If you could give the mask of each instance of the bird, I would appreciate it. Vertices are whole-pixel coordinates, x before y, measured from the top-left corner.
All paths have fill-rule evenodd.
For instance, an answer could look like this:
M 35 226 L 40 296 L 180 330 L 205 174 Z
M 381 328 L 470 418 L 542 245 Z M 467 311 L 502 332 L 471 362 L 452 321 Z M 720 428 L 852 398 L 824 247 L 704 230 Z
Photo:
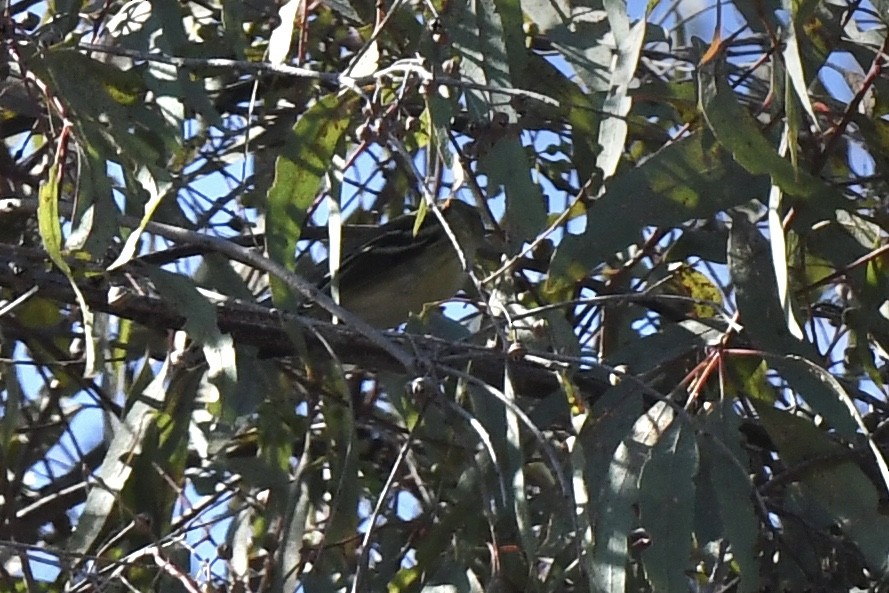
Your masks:
M 457 251 L 434 213 L 428 211 L 416 234 L 414 229 L 418 212 L 414 212 L 393 219 L 381 226 L 376 236 L 345 256 L 337 272 L 337 279 L 341 305 L 378 329 L 393 328 L 407 320 L 410 313 L 419 313 L 425 304 L 445 300 L 453 296 L 464 286 L 467 275 Z M 478 210 L 472 206 L 452 197 L 440 207 L 444 220 L 456 238 L 467 264 L 471 266 L 479 247 L 484 243 L 485 227 Z M 329 276 L 321 287 L 329 290 L 330 280 Z

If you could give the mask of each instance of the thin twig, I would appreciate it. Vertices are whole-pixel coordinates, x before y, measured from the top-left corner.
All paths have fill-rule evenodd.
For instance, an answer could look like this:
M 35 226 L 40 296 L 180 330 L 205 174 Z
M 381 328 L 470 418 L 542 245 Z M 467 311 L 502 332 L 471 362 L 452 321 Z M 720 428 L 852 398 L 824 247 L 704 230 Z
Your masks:
M 370 75 L 358 77 L 353 77 L 343 74 L 317 71 L 307 68 L 274 63 L 220 58 L 189 58 L 169 55 L 157 52 L 142 52 L 125 48 L 85 43 L 81 43 L 78 47 L 88 51 L 100 52 L 132 59 L 162 63 L 182 68 L 217 68 L 227 70 L 236 70 L 257 74 L 269 73 L 290 77 L 314 80 L 341 88 L 357 89 L 364 85 L 375 84 L 381 79 L 395 74 L 416 75 L 422 80 L 432 84 L 460 88 L 486 91 L 527 98 L 558 107 L 561 105 L 559 101 L 541 93 L 519 88 L 493 86 L 466 80 L 434 75 L 416 60 L 401 60 Z

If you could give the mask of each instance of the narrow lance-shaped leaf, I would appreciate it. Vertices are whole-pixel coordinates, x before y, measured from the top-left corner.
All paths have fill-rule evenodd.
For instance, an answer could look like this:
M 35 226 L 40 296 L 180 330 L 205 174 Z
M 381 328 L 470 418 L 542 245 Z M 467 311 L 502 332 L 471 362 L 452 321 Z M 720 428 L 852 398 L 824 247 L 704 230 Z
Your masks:
M 818 353 L 811 344 L 796 337 L 790 331 L 779 296 L 779 290 L 772 258 L 771 246 L 756 226 L 750 223 L 744 215 L 733 216 L 728 248 L 728 261 L 742 323 L 756 345 L 770 352 L 778 353 L 795 354 L 813 359 L 818 358 Z
M 306 530 L 309 525 L 308 517 L 312 506 L 312 498 L 306 478 L 306 468 L 311 462 L 311 448 L 306 441 L 305 446 L 297 467 L 297 474 L 293 479 L 288 489 L 289 512 L 285 519 L 287 525 L 279 550 L 279 561 L 283 569 L 276 574 L 277 584 L 281 586 L 281 590 L 289 591 L 298 589 L 301 574 L 298 569 L 300 562 L 304 558 L 305 550 L 303 539 Z
M 599 144 L 603 147 L 597 159 L 597 165 L 606 179 L 610 177 L 616 170 L 625 146 L 628 128 L 626 117 L 632 105 L 632 100 L 628 95 L 629 86 L 634 77 L 645 38 L 646 22 L 642 18 L 631 27 L 628 26 L 627 3 L 608 1 L 606 7 L 615 39 L 619 40 L 612 70 L 609 90 L 603 105 L 603 111 L 608 115 L 603 118 L 599 133 Z
M 149 197 L 144 206 L 144 211 L 138 227 L 131 232 L 118 256 L 107 269 L 111 271 L 124 265 L 137 255 L 137 250 L 141 241 L 142 234 L 163 200 L 169 193 L 160 191 L 158 184 L 151 171 L 146 168 L 139 172 L 138 178 Z M 173 189 L 170 184 L 166 184 L 168 189 Z
M 294 29 L 299 8 L 302 4 L 302 0 L 287 0 L 278 11 L 280 22 L 271 32 L 268 45 L 269 61 L 273 64 L 283 64 L 289 54 Z
M 84 349 L 85 361 L 84 376 L 89 377 L 96 373 L 96 352 L 93 332 L 94 318 L 92 311 L 78 286 L 71 268 L 61 254 L 62 236 L 58 207 L 59 193 L 59 166 L 56 162 L 47 173 L 47 181 L 41 185 L 38 195 L 38 227 L 43 244 L 51 260 L 65 275 L 75 295 L 80 310 L 84 333 Z
M 599 590 L 609 593 L 624 593 L 627 580 L 626 567 L 628 551 L 627 539 L 636 522 L 634 507 L 639 501 L 638 481 L 642 467 L 649 457 L 652 448 L 674 420 L 674 411 L 663 402 L 658 402 L 637 420 L 632 429 L 614 453 L 599 500 L 599 515 L 595 527 L 596 544 L 589 569 L 593 574 Z
M 802 25 L 800 10 L 800 2 L 790 2 L 796 12 L 786 25 L 784 43 L 784 49 L 782 53 L 790 85 L 814 126 L 818 129 L 818 121 L 813 108 L 808 89 L 808 85 L 805 79 L 796 30 L 798 21 Z M 811 7 L 814 3 L 808 2 Z
M 694 476 L 697 470 L 698 452 L 693 430 L 683 422 L 676 421 L 661 435 L 651 453 L 651 457 L 644 467 L 639 481 L 639 503 L 642 525 L 651 537 L 652 545 L 643 552 L 642 557 L 648 577 L 655 591 L 681 591 L 687 586 L 686 572 L 689 568 L 695 500 Z
M 740 573 L 739 592 L 750 593 L 759 590 L 760 561 L 757 553 L 758 545 L 759 521 L 753 505 L 753 484 L 745 470 L 748 465 L 747 455 L 741 446 L 738 415 L 734 410 L 732 400 L 719 403 L 704 419 L 703 431 L 698 435 L 701 465 L 706 466 L 715 498 L 706 502 L 716 507 L 724 534 L 729 543 L 731 552 Z
M 493 0 L 493 7 L 495 15 L 499 18 L 499 32 L 505 46 L 510 74 L 509 85 L 514 86 L 513 82 L 519 73 L 524 69 L 528 54 L 525 44 L 523 25 L 523 15 L 520 3 L 514 0 Z M 491 19 L 491 24 L 496 27 L 498 23 L 495 19 Z
M 268 207 L 266 225 L 269 257 L 290 270 L 294 269 L 296 247 L 308 209 L 318 194 L 345 132 L 348 128 L 356 99 L 348 99 L 331 94 L 322 98 L 305 112 L 294 127 L 293 132 L 287 139 L 284 151 L 276 161 L 274 182 L 268 193 Z M 281 306 L 289 302 L 289 291 L 281 281 L 273 276 L 270 281 L 273 299 L 276 305 Z
M 324 440 L 330 444 L 330 452 L 325 461 L 330 468 L 331 478 L 328 482 L 327 487 L 331 507 L 326 530 L 329 537 L 334 541 L 350 541 L 357 529 L 359 520 L 358 507 L 361 496 L 361 486 L 359 478 L 358 453 L 356 449 L 358 445 L 355 422 L 356 411 L 349 406 L 344 406 L 338 398 L 330 398 L 323 407 L 325 424 Z M 348 388 L 341 374 L 333 381 L 332 393 L 348 393 Z
M 215 307 L 197 289 L 193 282 L 186 277 L 159 269 L 147 268 L 147 272 L 160 294 L 169 302 L 180 303 L 186 319 L 184 329 L 188 336 L 201 346 L 209 368 L 208 375 L 211 382 L 219 391 L 219 395 L 223 405 L 223 419 L 234 420 L 233 410 L 236 403 L 233 399 L 237 385 L 237 369 L 234 345 L 231 336 L 221 332 L 218 327 Z
M 735 291 L 741 325 L 754 344 L 769 356 L 768 361 L 788 382 L 791 388 L 795 391 L 834 428 L 851 437 L 856 432 L 856 425 L 847 408 L 837 396 L 804 361 L 817 361 L 819 357 L 817 350 L 810 342 L 797 339 L 789 331 L 778 296 L 777 285 L 768 243 L 756 227 L 739 214 L 733 220 L 729 243 L 729 268 Z
M 720 143 L 729 150 L 737 161 L 752 175 L 770 175 L 773 182 L 789 195 L 805 199 L 811 204 L 816 204 L 821 212 L 844 206 L 844 201 L 841 194 L 804 171 L 795 169 L 791 162 L 781 157 L 770 142 L 764 137 L 753 117 L 742 107 L 728 83 L 723 60 L 716 51 L 713 56 L 698 67 L 699 105 L 710 128 Z
M 592 526 L 592 509 L 595 493 L 589 481 L 585 479 L 585 469 L 587 465 L 585 448 L 581 445 L 581 438 L 569 440 L 570 466 L 573 470 L 572 481 L 572 490 L 574 501 L 574 512 L 577 517 L 580 537 L 580 548 L 584 556 L 590 556 L 594 549 Z M 577 433 L 580 434 L 582 427 L 591 420 L 591 414 L 586 411 L 573 416 L 572 423 Z M 587 575 L 587 585 L 592 591 L 595 587 L 595 581 L 589 571 L 585 571 Z
M 505 135 L 488 151 L 481 155 L 479 162 L 479 171 L 488 175 L 489 191 L 496 191 L 501 184 L 506 192 L 507 206 L 504 222 L 516 239 L 527 240 L 533 239 L 545 226 L 546 218 L 545 202 L 540 188 L 531 178 L 530 163 L 528 156 L 518 137 Z
M 781 220 L 781 203 L 782 193 L 779 187 L 773 185 L 770 190 L 768 220 L 769 235 L 772 260 L 772 269 L 775 275 L 777 292 L 784 317 L 784 323 L 791 335 L 800 340 L 804 339 L 804 334 L 794 314 L 792 297 L 790 289 L 790 278 L 784 229 Z
M 641 238 L 643 230 L 649 226 L 672 227 L 690 219 L 706 218 L 719 211 L 745 203 L 768 186 L 754 180 L 723 151 L 708 145 L 706 133 L 696 133 L 665 147 L 635 168 L 622 171 L 608 182 L 605 194 L 588 207 L 586 230 L 581 235 L 568 235 L 559 246 L 550 269 L 550 281 L 564 273 L 574 279 L 581 278 L 609 257 Z
M 170 378 L 170 361 L 168 357 L 160 370 L 145 390 L 135 398 L 132 406 L 118 427 L 109 445 L 107 454 L 96 473 L 97 487 L 92 488 L 88 494 L 83 512 L 67 547 L 69 551 L 85 554 L 95 551 L 96 540 L 104 532 L 120 493 L 129 480 L 133 470 L 133 457 L 141 453 L 143 441 L 146 437 L 149 425 L 153 422 L 157 409 L 162 408 L 168 392 L 165 386 Z
M 522 453 L 522 446 L 521 433 L 519 429 L 520 420 L 511 409 L 506 408 L 506 429 L 505 442 L 507 446 L 507 453 L 506 457 L 512 477 L 512 488 L 513 510 L 520 537 L 523 545 L 523 549 L 529 561 L 535 558 L 537 554 L 537 547 L 532 518 L 529 508 L 529 503 L 526 493 L 526 483 Z M 516 401 L 515 388 L 507 366 L 504 373 L 504 395 L 511 400 Z
M 521 21 L 515 18 L 513 8 L 506 11 L 506 22 L 502 19 L 494 0 L 462 1 L 448 3 L 443 19 L 454 48 L 462 58 L 461 74 L 472 82 L 489 87 L 513 87 L 510 69 L 511 61 L 517 66 L 521 66 L 521 58 L 515 50 L 516 44 L 512 36 L 521 35 Z M 509 121 L 515 122 L 517 118 L 515 111 L 510 105 L 510 96 L 493 91 L 467 90 L 465 96 L 471 119 L 486 122 L 491 121 L 492 109 L 507 115 Z

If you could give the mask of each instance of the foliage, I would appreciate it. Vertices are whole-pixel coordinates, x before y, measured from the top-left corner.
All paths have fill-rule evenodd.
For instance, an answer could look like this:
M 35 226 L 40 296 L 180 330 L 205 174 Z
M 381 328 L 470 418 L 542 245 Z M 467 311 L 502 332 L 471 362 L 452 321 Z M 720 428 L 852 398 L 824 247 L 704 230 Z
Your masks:
M 557 0 L 246 2 L 50 2 L 45 15 L 27 0 L 5 3 L 0 22 L 0 185 L 0 336 L 3 406 L 0 421 L 0 589 L 11 591 L 452 591 L 456 592 L 803 591 L 889 590 L 889 406 L 886 401 L 889 300 L 886 251 L 889 140 L 886 2 L 629 3 Z M 315 287 L 328 254 L 354 248 L 382 221 L 452 196 L 476 205 L 492 232 L 456 305 L 427 309 L 398 331 L 375 331 L 348 314 L 335 326 L 300 307 L 306 299 L 336 309 Z

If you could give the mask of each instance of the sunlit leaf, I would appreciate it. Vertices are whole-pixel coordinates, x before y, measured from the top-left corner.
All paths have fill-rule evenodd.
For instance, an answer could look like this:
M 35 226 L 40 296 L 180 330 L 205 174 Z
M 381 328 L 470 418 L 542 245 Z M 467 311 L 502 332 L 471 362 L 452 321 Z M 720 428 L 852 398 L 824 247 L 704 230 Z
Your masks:
M 651 538 L 651 546 L 643 551 L 642 556 L 648 578 L 656 591 L 675 591 L 687 586 L 686 572 L 690 563 L 689 557 L 692 545 L 692 525 L 695 497 L 694 477 L 697 471 L 698 455 L 694 432 L 689 425 L 674 421 L 658 439 L 651 452 L 651 457 L 644 466 L 639 481 L 639 501 L 641 524 Z
M 701 465 L 707 467 L 715 499 L 704 501 L 717 511 L 724 532 L 723 536 L 728 539 L 731 552 L 739 568 L 740 583 L 739 590 L 746 593 L 757 591 L 760 577 L 760 562 L 758 555 L 759 520 L 753 502 L 752 483 L 746 472 L 748 457 L 742 446 L 738 429 L 739 419 L 731 401 L 726 400 L 717 405 L 713 411 L 704 418 L 703 430 L 698 437 Z
M 284 152 L 278 157 L 275 167 L 275 179 L 268 196 L 267 244 L 270 257 L 290 269 L 294 269 L 296 247 L 307 212 L 323 185 L 324 178 L 331 170 L 333 157 L 339 149 L 342 136 L 350 125 L 354 99 L 343 98 L 330 94 L 321 99 L 302 115 L 287 140 Z M 273 299 L 280 306 L 287 301 L 288 289 L 276 278 L 271 278 Z
M 606 2 L 606 7 L 615 37 L 620 40 L 612 69 L 608 93 L 603 103 L 603 111 L 608 115 L 603 119 L 598 140 L 603 150 L 598 154 L 597 165 L 606 179 L 612 176 L 616 170 L 620 159 L 623 154 L 627 131 L 626 117 L 632 105 L 632 99 L 628 94 L 629 86 L 634 76 L 644 40 L 646 26 L 643 18 L 629 28 L 625 3 Z
M 493 112 L 505 113 L 508 121 L 516 121 L 516 115 L 510 104 L 510 96 L 496 93 L 496 87 L 511 87 L 510 66 L 520 67 L 524 48 L 520 17 L 509 2 L 498 3 L 493 0 L 481 0 L 471 2 L 463 1 L 449 3 L 442 17 L 451 42 L 462 58 L 460 72 L 468 79 L 491 90 L 466 90 L 465 95 L 470 117 L 475 121 L 492 122 Z M 505 9 L 502 15 L 497 7 Z M 494 108 L 490 107 L 492 103 L 498 106 Z
M 91 377 L 96 373 L 96 357 L 95 340 L 93 331 L 94 319 L 93 313 L 75 279 L 74 273 L 61 253 L 62 236 L 58 202 L 60 194 L 58 165 L 54 165 L 47 173 L 48 179 L 40 188 L 38 196 L 39 203 L 38 214 L 38 225 L 44 248 L 52 261 L 63 273 L 67 279 L 81 309 L 81 315 L 84 331 L 84 376 Z
M 293 33 L 295 28 L 297 13 L 302 4 L 302 0 L 287 0 L 278 11 L 279 23 L 270 34 L 269 41 L 269 62 L 276 64 L 282 64 L 289 55 Z
M 605 194 L 589 205 L 586 230 L 580 235 L 568 235 L 560 244 L 553 261 L 550 276 L 565 273 L 572 278 L 579 278 L 602 263 L 608 257 L 640 239 L 642 231 L 649 226 L 673 227 L 685 221 L 709 216 L 723 209 L 747 202 L 763 186 L 754 181 L 722 151 L 707 144 L 705 134 L 698 132 L 662 149 L 634 169 L 622 171 L 607 184 Z
M 196 286 L 186 277 L 156 269 L 148 271 L 158 291 L 173 302 L 181 303 L 186 314 L 184 329 L 190 338 L 201 345 L 208 367 L 209 380 L 219 389 L 219 398 L 223 401 L 224 408 L 234 406 L 233 398 L 238 378 L 235 351 L 231 336 L 223 334 L 218 327 L 215 307 L 207 298 L 200 294 Z M 230 410 L 225 410 L 224 417 L 232 417 Z
M 143 441 L 148 433 L 148 427 L 154 420 L 157 408 L 162 405 L 169 392 L 165 387 L 171 369 L 168 359 L 148 387 L 136 400 L 117 428 L 102 464 L 98 470 L 96 478 L 101 486 L 92 488 L 88 495 L 83 513 L 68 545 L 68 549 L 85 554 L 95 550 L 97 539 L 105 530 L 117 502 L 117 498 L 130 478 L 133 470 L 132 459 L 141 453 Z
M 637 419 L 632 429 L 615 451 L 608 469 L 599 499 L 598 519 L 595 524 L 595 535 L 596 545 L 590 562 L 596 584 L 601 590 L 616 593 L 624 590 L 627 577 L 626 572 L 627 555 L 629 551 L 627 541 L 635 522 L 634 508 L 639 499 L 638 482 L 643 466 L 648 460 L 652 449 L 674 420 L 674 410 L 662 402 L 658 402 Z

